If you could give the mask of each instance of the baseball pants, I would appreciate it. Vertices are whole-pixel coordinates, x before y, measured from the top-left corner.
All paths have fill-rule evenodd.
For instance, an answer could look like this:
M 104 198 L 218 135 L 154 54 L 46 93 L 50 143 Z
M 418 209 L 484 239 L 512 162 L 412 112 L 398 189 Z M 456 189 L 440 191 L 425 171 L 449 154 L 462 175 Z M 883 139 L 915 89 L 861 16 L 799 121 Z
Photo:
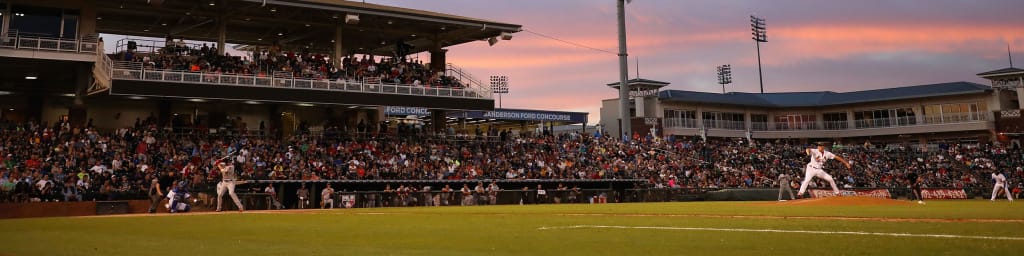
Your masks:
M 217 184 L 217 211 L 220 211 L 222 208 L 222 201 L 223 195 L 227 192 L 233 200 L 240 211 L 245 209 L 244 208 L 237 196 L 235 192 L 235 185 L 236 185 L 234 181 L 223 181 Z
M 805 192 L 808 185 L 812 178 L 817 177 L 825 180 L 830 183 L 831 186 L 836 194 L 840 192 L 832 176 L 825 172 L 820 168 L 813 167 L 809 165 L 805 167 L 805 174 L 803 182 L 802 182 L 799 190 L 798 195 L 803 195 Z

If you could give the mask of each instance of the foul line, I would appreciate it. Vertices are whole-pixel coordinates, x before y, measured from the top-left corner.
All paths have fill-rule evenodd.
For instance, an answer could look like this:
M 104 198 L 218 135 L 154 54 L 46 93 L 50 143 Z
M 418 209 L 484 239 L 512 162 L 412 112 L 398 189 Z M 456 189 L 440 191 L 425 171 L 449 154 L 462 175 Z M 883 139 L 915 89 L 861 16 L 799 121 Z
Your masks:
M 850 231 L 824 231 L 802 230 L 757 229 L 731 228 L 711 228 L 689 227 L 665 227 L 643 226 L 618 226 L 596 225 L 576 225 L 572 226 L 539 227 L 538 230 L 577 229 L 639 229 L 664 230 L 712 231 L 737 232 L 785 233 L 819 234 L 834 235 L 853 235 L 876 236 L 905 237 L 945 238 L 970 239 L 1024 241 L 1024 237 L 1007 237 L 985 236 L 975 236 L 942 234 L 921 234 L 899 233 L 866 232 Z

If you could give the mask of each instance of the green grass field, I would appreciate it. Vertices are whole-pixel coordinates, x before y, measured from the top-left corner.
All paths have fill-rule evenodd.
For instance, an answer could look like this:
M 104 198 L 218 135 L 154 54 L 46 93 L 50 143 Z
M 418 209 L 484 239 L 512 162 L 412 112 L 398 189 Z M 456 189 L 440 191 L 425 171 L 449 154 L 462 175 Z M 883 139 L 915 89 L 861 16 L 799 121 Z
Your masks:
M 813 206 L 742 202 L 715 202 L 501 206 L 352 209 L 178 215 L 16 219 L 0 220 L 0 255 L 447 255 L 849 255 L 1020 255 L 1024 250 L 1024 203 L 973 201 L 933 201 L 925 205 L 881 206 Z M 966 237 L 941 237 L 936 235 L 970 236 Z

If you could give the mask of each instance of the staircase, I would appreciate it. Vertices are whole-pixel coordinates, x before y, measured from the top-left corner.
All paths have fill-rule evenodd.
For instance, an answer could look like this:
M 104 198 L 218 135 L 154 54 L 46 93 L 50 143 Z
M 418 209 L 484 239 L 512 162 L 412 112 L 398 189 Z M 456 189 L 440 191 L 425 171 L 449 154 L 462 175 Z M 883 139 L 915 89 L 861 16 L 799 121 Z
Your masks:
M 102 43 L 101 41 L 96 49 L 96 59 L 93 71 L 93 79 L 92 83 L 88 89 L 87 95 L 92 95 L 108 91 L 111 87 L 111 79 L 113 62 L 104 52 Z
M 446 68 L 446 75 L 453 77 L 459 80 L 461 84 L 465 85 L 467 89 L 468 89 L 479 95 L 484 96 L 488 98 L 493 98 L 489 84 L 485 85 L 478 80 L 469 73 L 465 71 L 461 68 L 451 63 L 447 63 Z

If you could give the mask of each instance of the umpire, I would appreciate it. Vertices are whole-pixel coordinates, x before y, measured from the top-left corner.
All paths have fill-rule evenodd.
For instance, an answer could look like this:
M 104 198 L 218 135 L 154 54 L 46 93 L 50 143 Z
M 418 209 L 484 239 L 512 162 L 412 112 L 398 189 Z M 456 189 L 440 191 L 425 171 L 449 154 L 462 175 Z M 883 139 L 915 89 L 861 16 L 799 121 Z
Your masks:
M 791 177 L 785 173 L 781 173 L 778 178 L 779 190 L 778 201 L 783 201 L 783 191 L 788 192 L 790 199 L 788 200 L 795 200 L 794 195 L 791 186 Z
M 923 203 L 921 183 L 923 182 L 921 178 L 913 169 L 907 172 L 905 177 L 911 189 L 911 193 L 914 198 L 919 202 L 917 203 Z

